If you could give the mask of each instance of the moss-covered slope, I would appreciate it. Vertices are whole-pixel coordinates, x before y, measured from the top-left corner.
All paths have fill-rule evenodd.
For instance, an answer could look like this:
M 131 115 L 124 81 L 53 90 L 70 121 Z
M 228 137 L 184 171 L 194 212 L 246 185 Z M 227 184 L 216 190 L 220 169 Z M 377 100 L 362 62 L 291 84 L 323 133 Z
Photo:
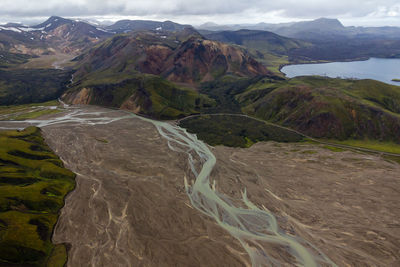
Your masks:
M 151 116 L 155 118 L 164 119 L 170 119 L 177 118 L 197 113 L 203 108 L 215 105 L 215 101 L 204 95 L 200 94 L 196 91 L 192 89 L 179 86 L 158 76 L 146 74 L 135 74 L 135 75 L 119 77 L 118 75 L 104 79 L 94 80 L 70 89 L 63 97 L 65 101 L 75 104 L 91 104 L 125 109 L 137 113 Z
M 340 139 L 354 138 L 358 139 L 363 138 L 400 143 L 400 87 L 394 86 L 371 80 L 347 80 L 316 77 L 301 77 L 285 81 L 273 81 L 264 79 L 250 86 L 242 93 L 236 96 L 236 100 L 240 103 L 244 112 L 266 120 L 278 123 L 298 130 L 313 137 Z
M 0 266 L 63 266 L 66 260 L 66 248 L 62 245 L 55 246 L 51 242 L 52 231 L 59 215 L 59 211 L 63 205 L 65 195 L 74 188 L 74 174 L 63 167 L 63 163 L 50 149 L 44 142 L 39 129 L 34 127 L 30 127 L 23 131 L 6 131 L 0 132 Z

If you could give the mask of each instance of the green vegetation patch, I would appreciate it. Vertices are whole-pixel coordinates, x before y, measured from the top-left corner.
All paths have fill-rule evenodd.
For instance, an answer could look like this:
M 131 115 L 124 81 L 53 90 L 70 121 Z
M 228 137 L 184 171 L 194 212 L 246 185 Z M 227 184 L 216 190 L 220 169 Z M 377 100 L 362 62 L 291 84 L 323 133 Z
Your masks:
M 240 93 L 235 95 L 235 99 L 244 113 L 255 117 L 291 128 L 313 137 L 341 140 L 354 139 L 360 139 L 381 140 L 387 142 L 400 143 L 399 129 L 400 125 L 400 87 L 371 80 L 334 79 L 330 78 L 310 76 L 306 77 L 299 77 L 287 80 L 264 78 L 250 85 Z
M 66 251 L 63 245 L 52 245 L 51 238 L 53 228 L 58 218 L 59 211 L 64 204 L 64 198 L 75 186 L 75 174 L 64 168 L 62 162 L 45 143 L 38 127 L 29 127 L 22 131 L 0 131 L 0 266 L 63 266 L 66 260 Z
M 396 154 L 399 154 L 399 158 L 400 156 L 400 144 L 399 144 L 392 142 L 383 142 L 375 140 L 371 140 L 367 139 L 361 140 L 350 139 L 348 140 L 341 141 L 335 140 L 329 140 L 329 142 L 336 143 L 343 145 L 368 149 L 378 151 Z
M 318 151 L 310 150 L 305 150 L 300 153 L 305 154 L 310 154 L 310 155 L 318 153 L 316 152 Z
M 44 115 L 58 113 L 62 111 L 62 109 L 60 109 L 59 102 L 55 100 L 42 103 L 26 104 L 20 105 L 16 105 L 0 106 L 0 120 L 19 120 L 34 119 Z
M 346 150 L 338 147 L 326 145 L 324 145 L 323 148 L 327 149 L 334 152 L 342 152 Z
M 103 79 L 104 84 L 99 84 L 96 78 L 85 82 L 85 88 L 89 90 L 90 104 L 119 108 L 128 109 L 138 113 L 154 117 L 160 119 L 171 119 L 180 118 L 192 114 L 199 113 L 200 109 L 207 107 L 214 106 L 215 102 L 205 95 L 200 94 L 193 89 L 180 86 L 166 80 L 159 76 L 147 74 L 135 74 L 131 76 L 118 76 L 112 79 L 107 80 Z M 66 99 L 73 98 L 74 94 L 83 89 L 81 85 L 70 89 L 67 93 Z M 121 81 L 124 77 L 126 79 Z
M 50 69 L 17 69 L 13 70 L 0 70 L 0 105 L 11 105 L 31 103 L 36 103 L 48 101 L 56 99 L 65 91 L 66 87 L 70 82 L 71 74 L 69 71 Z
M 67 259 L 67 249 L 65 245 L 60 244 L 55 246 L 47 262 L 47 266 L 49 267 L 54 266 L 65 266 Z
M 46 115 L 54 114 L 62 112 L 62 110 L 58 109 L 38 109 L 40 110 L 30 111 L 32 112 L 22 114 L 15 117 L 14 120 L 22 120 L 33 119 Z
M 242 116 L 228 115 L 203 115 L 186 119 L 181 121 L 180 126 L 186 128 L 189 132 L 194 133 L 202 140 L 213 146 L 218 145 L 222 145 L 234 147 L 249 147 L 256 142 L 265 141 L 290 142 L 299 142 L 303 140 L 302 136 L 294 132 L 250 118 Z
M 96 141 L 107 144 L 109 143 L 109 141 L 105 139 L 99 138 L 95 138 Z

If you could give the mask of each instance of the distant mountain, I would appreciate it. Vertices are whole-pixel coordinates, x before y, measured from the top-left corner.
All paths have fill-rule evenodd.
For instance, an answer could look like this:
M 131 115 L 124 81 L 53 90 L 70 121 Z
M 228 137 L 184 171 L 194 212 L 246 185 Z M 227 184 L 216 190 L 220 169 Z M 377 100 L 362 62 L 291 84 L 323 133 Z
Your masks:
M 121 20 L 110 26 L 105 27 L 108 31 L 116 33 L 124 33 L 137 30 L 147 30 L 170 31 L 180 31 L 186 28 L 194 28 L 190 25 L 184 25 L 172 22 L 173 21 L 166 21 L 162 22 L 158 21 L 142 20 Z
M 207 22 L 203 24 L 202 24 L 199 26 L 197 27 L 200 29 L 207 29 L 209 30 L 213 28 L 214 27 L 218 27 L 219 25 L 213 22 Z
M 281 25 L 266 27 L 265 30 L 270 30 L 281 35 L 289 37 L 312 41 L 321 41 L 343 39 L 377 39 L 400 40 L 400 27 L 344 27 L 339 20 L 322 18 L 316 20 L 296 23 L 289 25 Z
M 221 25 L 211 22 L 206 23 L 199 26 L 196 28 L 203 30 L 207 30 L 220 31 L 228 29 L 233 30 L 247 29 L 250 30 L 267 30 L 275 32 L 277 29 L 288 28 L 297 28 L 301 27 L 308 28 L 316 28 L 319 24 L 319 26 L 339 28 L 344 26 L 336 19 L 320 18 L 315 20 L 310 21 L 306 21 L 283 23 L 265 23 L 263 22 L 255 24 L 235 24 Z
M 275 27 L 271 27 L 271 30 L 281 35 L 293 38 L 297 38 L 305 40 L 317 40 L 324 37 L 329 36 L 329 40 L 338 36 L 346 36 L 346 29 L 339 20 L 335 19 L 320 18 L 316 20 L 310 21 L 298 22 L 291 25 L 274 28 Z
M 16 53 L 39 55 L 56 51 L 60 51 L 66 53 L 78 53 L 89 47 L 93 44 L 113 35 L 101 28 L 98 28 L 88 23 L 53 16 L 41 24 L 29 27 L 24 25 L 10 23 L 0 27 L 0 50 Z
M 314 20 L 289 23 L 273 24 L 266 23 L 252 24 L 222 25 L 211 23 L 204 24 L 198 27 L 198 29 L 215 31 L 234 30 L 246 29 L 253 30 L 259 30 L 270 31 L 280 35 L 292 38 L 296 38 L 309 41 L 317 41 L 332 40 L 336 38 L 355 38 L 374 39 L 379 38 L 400 40 L 400 27 L 345 27 L 338 19 L 321 18 Z
M 287 28 L 303 30 L 325 30 L 330 32 L 335 31 L 341 31 L 345 29 L 345 28 L 341 22 L 338 19 L 320 18 L 315 20 L 309 21 L 305 21 L 294 23 L 290 25 L 284 26 L 284 28 Z
M 278 55 L 288 55 L 289 51 L 293 49 L 297 49 L 303 47 L 308 47 L 312 45 L 309 43 L 285 37 L 280 36 L 274 33 L 266 31 L 254 30 L 240 30 L 238 31 L 226 31 L 206 33 L 204 35 L 207 39 L 213 40 L 245 46 L 247 48 L 263 52 L 267 52 L 272 53 Z
M 322 18 L 316 20 L 293 23 L 275 24 L 270 24 L 262 23 L 250 25 L 240 25 L 216 26 L 209 23 L 210 29 L 225 28 L 243 28 L 255 30 L 260 30 L 273 32 L 280 35 L 279 37 L 285 36 L 288 38 L 294 38 L 298 43 L 301 39 L 303 41 L 302 45 L 288 50 L 281 45 L 277 44 L 275 48 L 281 47 L 281 51 L 286 53 L 290 62 L 305 62 L 321 60 L 326 61 L 341 61 L 366 59 L 370 57 L 395 58 L 400 58 L 400 28 L 396 27 L 344 27 L 338 19 L 332 19 Z M 220 31 L 200 30 L 200 32 L 209 38 L 213 39 L 229 41 L 226 37 L 226 31 Z M 259 52 L 261 47 L 268 51 L 268 42 L 258 43 L 254 40 L 242 44 L 250 49 L 256 48 Z M 281 44 L 287 42 L 282 39 Z M 238 43 L 235 37 L 234 43 Z M 281 59 L 275 61 L 279 63 Z M 258 35 L 267 35 L 267 33 L 262 34 Z M 272 53 L 276 54 L 276 50 Z
M 52 16 L 44 22 L 34 26 L 31 27 L 34 29 L 39 30 L 43 30 L 47 32 L 52 31 L 63 25 L 68 24 L 72 24 L 76 22 L 76 21 L 71 20 L 56 16 Z
M 70 52 L 70 50 L 76 50 L 80 51 L 91 46 L 91 44 L 99 42 L 99 41 L 112 36 L 112 34 L 99 27 L 96 27 L 88 23 L 80 21 L 71 20 L 53 16 L 43 23 L 33 27 L 39 29 L 43 32 L 48 33 L 43 37 L 54 46 L 60 47 L 62 49 L 66 52 Z
M 309 47 L 304 47 L 299 49 L 295 49 L 290 52 L 290 57 L 304 62 L 315 60 L 340 61 L 357 60 L 364 60 L 372 57 L 385 58 L 400 58 L 400 40 L 370 39 L 365 39 L 355 38 L 353 39 L 344 39 L 313 42 L 313 46 Z

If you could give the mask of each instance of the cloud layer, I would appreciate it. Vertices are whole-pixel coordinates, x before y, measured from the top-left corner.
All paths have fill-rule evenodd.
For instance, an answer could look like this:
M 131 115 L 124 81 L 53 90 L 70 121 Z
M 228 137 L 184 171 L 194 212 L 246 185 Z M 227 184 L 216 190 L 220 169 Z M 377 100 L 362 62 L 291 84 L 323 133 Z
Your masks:
M 400 24 L 400 4 L 398 0 L 305 0 L 278 0 L 274 1 L 258 0 L 229 0 L 149 0 L 143 1 L 127 0 L 7 0 L 0 0 L 0 16 L 2 20 L 7 19 L 23 20 L 25 18 L 35 18 L 56 15 L 68 17 L 115 17 L 122 16 L 168 19 L 189 23 L 192 21 L 200 23 L 209 20 L 213 20 L 219 23 L 270 22 L 285 21 L 303 19 L 311 19 L 321 17 L 331 17 L 340 18 L 349 21 L 368 23 L 369 20 L 380 24 L 391 21 L 391 24 Z

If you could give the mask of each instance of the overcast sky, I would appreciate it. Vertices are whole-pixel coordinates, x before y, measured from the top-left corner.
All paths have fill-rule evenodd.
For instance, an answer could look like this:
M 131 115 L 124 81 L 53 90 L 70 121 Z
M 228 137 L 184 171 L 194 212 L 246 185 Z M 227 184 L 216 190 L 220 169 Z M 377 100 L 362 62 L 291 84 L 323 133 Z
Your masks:
M 271 23 L 307 20 L 323 17 L 338 18 L 346 25 L 355 25 L 380 26 L 387 25 L 400 26 L 400 0 L 146 0 L 142 1 L 130 0 L 0 0 L 0 23 L 12 21 L 14 22 L 33 23 L 39 22 L 52 15 L 67 17 L 73 17 L 90 18 L 113 21 L 120 19 L 140 19 L 171 20 L 181 23 L 186 23 L 196 25 L 211 21 L 220 24 L 251 23 L 265 22 Z

